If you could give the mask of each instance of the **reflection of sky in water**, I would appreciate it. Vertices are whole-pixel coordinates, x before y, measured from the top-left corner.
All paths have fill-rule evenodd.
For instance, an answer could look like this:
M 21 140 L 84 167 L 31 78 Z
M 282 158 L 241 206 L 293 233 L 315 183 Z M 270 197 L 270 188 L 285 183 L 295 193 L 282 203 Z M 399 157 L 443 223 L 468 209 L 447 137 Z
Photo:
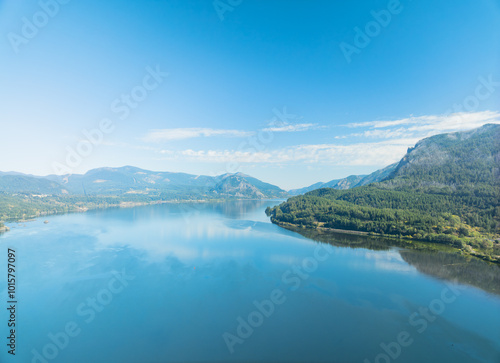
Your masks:
M 374 261 L 374 265 L 376 269 L 392 271 L 404 272 L 411 273 L 417 273 L 417 270 L 402 259 L 401 255 L 395 250 L 391 250 L 384 253 L 377 253 L 373 251 L 364 251 L 364 256 L 367 263 Z
M 313 256 L 318 243 L 269 223 L 263 211 L 271 202 L 237 202 L 217 205 L 166 205 L 128 209 L 113 209 L 80 214 L 46 217 L 51 223 L 45 224 L 40 220 L 16 227 L 0 238 L 0 246 L 17 246 L 22 304 L 23 342 L 29 349 L 46 345 L 48 332 L 57 332 L 70 319 L 82 324 L 82 334 L 53 362 L 116 362 L 209 360 L 246 361 L 361 361 L 374 358 L 380 351 L 379 343 L 392 341 L 402 329 L 410 331 L 415 341 L 399 360 L 406 362 L 431 362 L 428 352 L 432 352 L 435 362 L 469 362 L 476 358 L 491 362 L 492 352 L 499 349 L 499 298 L 472 288 L 465 288 L 459 298 L 421 335 L 408 322 L 408 316 L 440 295 L 445 282 L 421 273 L 402 259 L 398 249 L 383 251 L 333 247 L 331 255 L 304 279 L 296 291 L 282 276 L 294 266 L 301 266 L 305 258 Z M 274 288 L 282 289 L 288 299 L 231 357 L 221 337 L 226 330 L 235 333 L 237 316 L 246 317 L 254 308 L 252 301 L 267 299 Z M 74 311 L 78 305 L 105 287 L 114 272 L 124 270 L 136 277 L 91 324 L 85 326 Z M 29 354 L 21 352 L 15 359 L 28 362 Z M 0 361 L 15 362 L 1 352 Z M 0 285 L 0 293 L 5 294 L 5 287 Z

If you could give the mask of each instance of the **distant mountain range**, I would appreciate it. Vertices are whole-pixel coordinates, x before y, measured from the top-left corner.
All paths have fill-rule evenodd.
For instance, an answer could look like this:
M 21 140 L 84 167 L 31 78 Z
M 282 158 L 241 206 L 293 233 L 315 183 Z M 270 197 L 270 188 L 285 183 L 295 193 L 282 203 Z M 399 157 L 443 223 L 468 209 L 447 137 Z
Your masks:
M 274 185 L 262 181 L 242 173 L 228 174 L 213 177 L 209 176 L 170 172 L 158 172 L 127 166 L 115 168 L 107 167 L 93 169 L 84 174 L 75 174 L 38 176 L 14 172 L 0 172 L 0 191 L 12 193 L 32 193 L 58 195 L 103 195 L 144 194 L 161 192 L 168 193 L 181 198 L 202 195 L 210 197 L 231 197 L 256 199 L 275 198 L 282 198 L 306 193 L 313 190 L 327 187 L 343 190 L 365 185 L 385 179 L 399 164 L 395 163 L 367 175 L 352 175 L 341 179 L 337 179 L 324 183 L 320 182 L 307 187 L 286 191 Z
M 241 173 L 210 176 L 171 172 L 157 172 L 129 166 L 115 168 L 107 167 L 93 169 L 84 174 L 37 176 L 15 172 L 0 172 L 0 192 L 15 193 L 33 193 L 55 195 L 127 195 L 134 194 L 151 195 L 168 194 L 170 199 L 223 198 L 227 197 L 259 199 L 272 198 L 283 198 L 302 194 L 322 188 L 345 190 L 382 182 L 381 187 L 393 189 L 412 187 L 418 189 L 435 188 L 470 188 L 471 184 L 485 183 L 491 185 L 495 180 L 499 180 L 498 169 L 498 157 L 483 154 L 497 142 L 499 124 L 490 124 L 471 131 L 437 135 L 420 141 L 398 162 L 367 175 L 353 175 L 340 179 L 335 179 L 325 183 L 319 182 L 307 187 L 286 191 L 278 187 Z
M 169 172 L 158 172 L 146 170 L 130 166 L 115 168 L 108 167 L 93 169 L 84 174 L 52 175 L 42 177 L 12 172 L 0 172 L 0 191 L 11 193 L 30 193 L 60 195 L 122 195 L 131 194 L 158 195 L 162 193 L 181 199 L 212 198 L 223 198 L 227 197 L 256 199 L 271 198 L 282 198 L 288 196 L 287 192 L 276 186 L 241 173 L 220 175 L 215 177 L 209 176 Z
M 292 196 L 303 194 L 308 192 L 314 190 L 322 188 L 331 188 L 341 190 L 350 189 L 355 187 L 367 185 L 374 182 L 378 182 L 383 180 L 389 176 L 395 169 L 399 163 L 395 163 L 383 168 L 378 170 L 368 175 L 351 175 L 345 178 L 340 179 L 336 179 L 325 183 L 319 182 L 307 187 L 296 189 L 289 190 L 288 193 Z

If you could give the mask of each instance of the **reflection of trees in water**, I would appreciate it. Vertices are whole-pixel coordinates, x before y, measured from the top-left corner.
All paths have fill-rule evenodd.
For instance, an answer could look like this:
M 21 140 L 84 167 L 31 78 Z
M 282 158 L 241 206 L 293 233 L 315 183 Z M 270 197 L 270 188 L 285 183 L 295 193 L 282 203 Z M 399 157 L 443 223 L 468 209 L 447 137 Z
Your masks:
M 208 206 L 212 208 L 212 210 L 221 214 L 227 217 L 232 218 L 247 214 L 261 207 L 265 204 L 269 204 L 269 201 L 261 200 L 235 200 L 231 201 L 227 201 L 211 203 L 208 203 Z
M 500 267 L 486 262 L 470 256 L 464 256 L 457 254 L 439 252 L 437 253 L 405 250 L 400 252 L 403 259 L 408 263 L 416 267 L 420 272 L 440 278 L 448 280 L 457 280 L 458 282 L 474 286 L 482 289 L 491 293 L 500 294 Z
M 343 247 L 360 248 L 365 248 L 375 250 L 388 250 L 391 246 L 406 247 L 408 243 L 399 240 L 380 237 L 361 235 L 339 233 L 314 229 L 286 226 L 286 228 L 302 235 L 307 238 L 337 246 Z
M 401 240 L 378 237 L 344 234 L 325 231 L 290 227 L 290 229 L 308 238 L 336 246 L 355 248 L 365 248 L 373 250 L 387 250 L 393 247 L 407 248 L 399 252 L 404 261 L 413 266 L 420 272 L 428 275 L 477 287 L 491 293 L 500 294 L 500 266 L 492 264 L 471 256 L 463 256 L 457 253 L 450 252 L 452 249 L 440 245 L 410 242 Z

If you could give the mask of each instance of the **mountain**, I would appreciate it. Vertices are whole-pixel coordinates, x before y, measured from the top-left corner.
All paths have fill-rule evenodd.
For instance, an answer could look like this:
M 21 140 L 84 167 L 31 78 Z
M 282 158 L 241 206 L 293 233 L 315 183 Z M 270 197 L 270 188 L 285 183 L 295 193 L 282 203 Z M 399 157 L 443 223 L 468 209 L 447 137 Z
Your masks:
M 261 181 L 257 179 L 241 173 L 234 174 L 226 174 L 219 177 L 218 179 L 220 179 L 213 189 L 213 191 L 221 195 L 226 195 L 238 197 L 245 197 L 254 199 L 273 198 L 282 198 L 288 196 L 286 192 L 278 187 Z
M 500 178 L 499 170 L 500 160 L 500 124 L 487 124 L 479 128 L 464 132 L 457 132 L 437 135 L 420 140 L 413 148 L 409 148 L 406 154 L 382 184 L 381 187 L 399 190 L 408 189 L 443 193 L 462 192 L 468 193 L 472 189 L 480 190 L 484 187 L 488 189 L 494 186 L 499 186 Z
M 395 169 L 399 164 L 400 163 L 394 163 L 384 168 L 378 170 L 370 174 L 365 177 L 357 184 L 354 187 L 369 185 L 369 184 L 382 181 L 388 178 Z
M 319 182 L 307 187 L 296 189 L 289 190 L 288 193 L 293 196 L 294 195 L 298 195 L 306 193 L 310 191 L 322 188 L 331 188 L 341 190 L 349 189 L 360 186 L 367 185 L 374 182 L 379 182 L 383 180 L 389 176 L 394 170 L 398 165 L 398 163 L 394 163 L 382 169 L 380 169 L 368 175 L 352 175 L 345 178 L 340 179 L 336 179 L 325 183 Z
M 447 187 L 454 190 L 466 188 L 483 183 L 490 185 L 494 182 L 500 180 L 500 176 L 498 172 L 500 156 L 487 151 L 497 149 L 500 138 L 499 124 L 487 124 L 479 128 L 464 132 L 459 132 L 437 135 L 420 140 L 413 148 L 409 148 L 407 154 L 398 162 L 376 171 L 368 175 L 352 175 L 342 179 L 337 179 L 324 183 L 320 182 L 303 188 L 288 190 L 289 194 L 293 196 L 302 194 L 321 188 L 331 188 L 340 190 L 349 189 L 378 182 L 386 181 L 385 187 L 395 189 L 408 187 L 423 189 L 431 187 L 435 189 Z
M 27 192 L 41 194 L 63 194 L 67 192 L 63 186 L 56 182 L 49 180 L 21 174 L 19 173 L 0 173 L 0 191 L 3 191 L 12 193 Z
M 328 182 L 324 183 L 320 182 L 307 187 L 296 189 L 290 190 L 288 191 L 290 195 L 299 195 L 313 190 L 327 187 L 342 190 L 351 188 L 358 184 L 366 175 L 352 175 L 345 178 L 332 180 Z
M 215 177 L 182 173 L 164 172 L 156 172 L 129 166 L 114 168 L 109 167 L 93 169 L 84 174 L 52 175 L 44 177 L 38 177 L 21 174 L 0 173 L 0 192 L 19 193 L 32 193 L 61 195 L 65 194 L 76 195 L 123 195 L 138 194 L 183 199 L 216 198 L 222 197 L 259 199 L 268 198 L 282 198 L 287 196 L 286 192 L 278 187 L 241 173 L 220 175 Z
M 286 202 L 266 211 L 272 222 L 284 226 L 322 228 L 388 235 L 401 238 L 414 239 L 452 245 L 461 249 L 465 253 L 477 255 L 489 260 L 500 262 L 500 232 L 499 228 L 500 212 L 500 125 L 488 124 L 474 130 L 437 135 L 419 141 L 413 148 L 409 148 L 406 154 L 396 166 L 380 171 L 378 178 L 383 180 L 371 184 L 343 190 L 328 188 L 317 189 L 302 195 L 289 198 Z
M 74 194 L 119 194 L 137 192 L 145 193 L 151 191 L 168 191 L 174 193 L 188 192 L 188 188 L 194 188 L 211 187 L 216 184 L 212 177 L 204 176 L 199 176 L 182 173 L 162 172 L 156 172 L 125 165 L 124 167 L 114 168 L 108 167 L 93 169 L 82 175 L 75 174 L 59 176 L 55 175 L 51 175 L 46 178 L 58 182 Z

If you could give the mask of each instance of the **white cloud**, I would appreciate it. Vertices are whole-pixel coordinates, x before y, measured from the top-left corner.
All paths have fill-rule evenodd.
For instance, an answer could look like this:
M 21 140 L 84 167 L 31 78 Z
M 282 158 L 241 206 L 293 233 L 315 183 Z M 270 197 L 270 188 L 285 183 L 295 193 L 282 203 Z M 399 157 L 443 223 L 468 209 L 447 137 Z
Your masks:
M 174 160 L 188 160 L 193 161 L 223 163 L 229 162 L 250 163 L 260 163 L 264 162 L 267 163 L 272 162 L 272 153 L 268 152 L 254 152 L 246 151 L 224 150 L 200 150 L 196 151 L 191 149 L 181 150 L 182 151 L 163 150 L 159 153 L 166 155 L 165 159 Z
M 483 112 L 465 113 L 457 113 L 445 116 L 438 117 L 435 121 L 425 123 L 416 123 L 407 130 L 414 132 L 429 132 L 433 133 L 449 132 L 472 129 L 479 127 L 487 123 L 500 123 L 500 112 L 484 111 Z
M 286 124 L 282 126 L 276 127 L 271 127 L 263 129 L 262 131 L 271 132 L 291 132 L 306 131 L 316 126 L 314 125 L 316 124 L 308 123 L 304 123 L 300 124 Z
M 333 138 L 339 143 L 311 144 L 295 145 L 272 150 L 266 149 L 258 151 L 250 149 L 208 150 L 161 150 L 161 158 L 171 160 L 181 160 L 214 163 L 236 163 L 282 166 L 286 164 L 322 165 L 353 166 L 385 166 L 398 161 L 405 155 L 407 148 L 415 145 L 420 139 L 440 133 L 466 130 L 482 126 L 487 123 L 500 123 L 500 112 L 485 111 L 469 113 L 458 113 L 447 115 L 433 115 L 413 117 L 390 121 L 374 121 L 362 123 L 353 123 L 346 126 L 353 128 L 366 128 L 360 132 L 347 135 L 338 135 Z M 317 126 L 313 124 L 285 124 L 274 127 L 269 127 L 266 131 L 283 132 L 303 131 Z M 365 138 L 366 142 L 349 142 L 350 137 L 360 137 Z M 232 130 L 209 130 L 220 132 L 243 132 Z
M 147 133 L 147 135 L 142 139 L 147 142 L 160 142 L 176 140 L 181 140 L 193 138 L 221 136 L 226 137 L 246 137 L 255 134 L 252 132 L 237 130 L 202 128 L 174 128 L 172 129 L 168 129 L 152 130 Z
M 385 138 L 383 139 L 399 137 L 398 138 L 404 137 L 408 137 L 412 136 L 412 133 L 403 128 L 399 128 L 394 130 L 390 129 L 384 130 L 377 129 L 364 131 L 363 133 L 359 133 L 351 134 L 350 136 L 370 137 L 373 138 Z
M 358 123 L 352 123 L 345 126 L 352 128 L 369 128 L 369 130 L 359 133 L 352 134 L 349 136 L 357 136 L 377 138 L 412 137 L 420 137 L 418 138 L 428 137 L 439 133 L 460 131 L 467 130 L 479 127 L 487 123 L 500 123 L 500 112 L 488 111 L 483 111 L 479 112 L 467 112 L 439 115 L 431 115 L 412 117 L 389 121 L 374 121 Z
M 242 163 L 278 164 L 291 163 L 301 163 L 308 164 L 317 163 L 331 165 L 366 165 L 383 166 L 398 161 L 405 153 L 408 147 L 414 145 L 419 139 L 406 138 L 387 141 L 372 143 L 360 143 L 348 145 L 324 144 L 302 145 L 293 146 L 274 150 L 264 151 L 208 150 L 194 150 L 190 149 L 179 151 L 164 150 L 161 152 L 165 159 L 174 160 L 185 160 L 202 162 L 225 163 L 233 162 Z
M 355 128 L 358 127 L 365 127 L 380 128 L 400 125 L 409 124 L 415 123 L 421 121 L 427 121 L 434 120 L 437 116 L 421 116 L 419 117 L 415 117 L 405 118 L 397 120 L 387 121 L 373 121 L 357 123 L 351 123 L 345 126 Z

